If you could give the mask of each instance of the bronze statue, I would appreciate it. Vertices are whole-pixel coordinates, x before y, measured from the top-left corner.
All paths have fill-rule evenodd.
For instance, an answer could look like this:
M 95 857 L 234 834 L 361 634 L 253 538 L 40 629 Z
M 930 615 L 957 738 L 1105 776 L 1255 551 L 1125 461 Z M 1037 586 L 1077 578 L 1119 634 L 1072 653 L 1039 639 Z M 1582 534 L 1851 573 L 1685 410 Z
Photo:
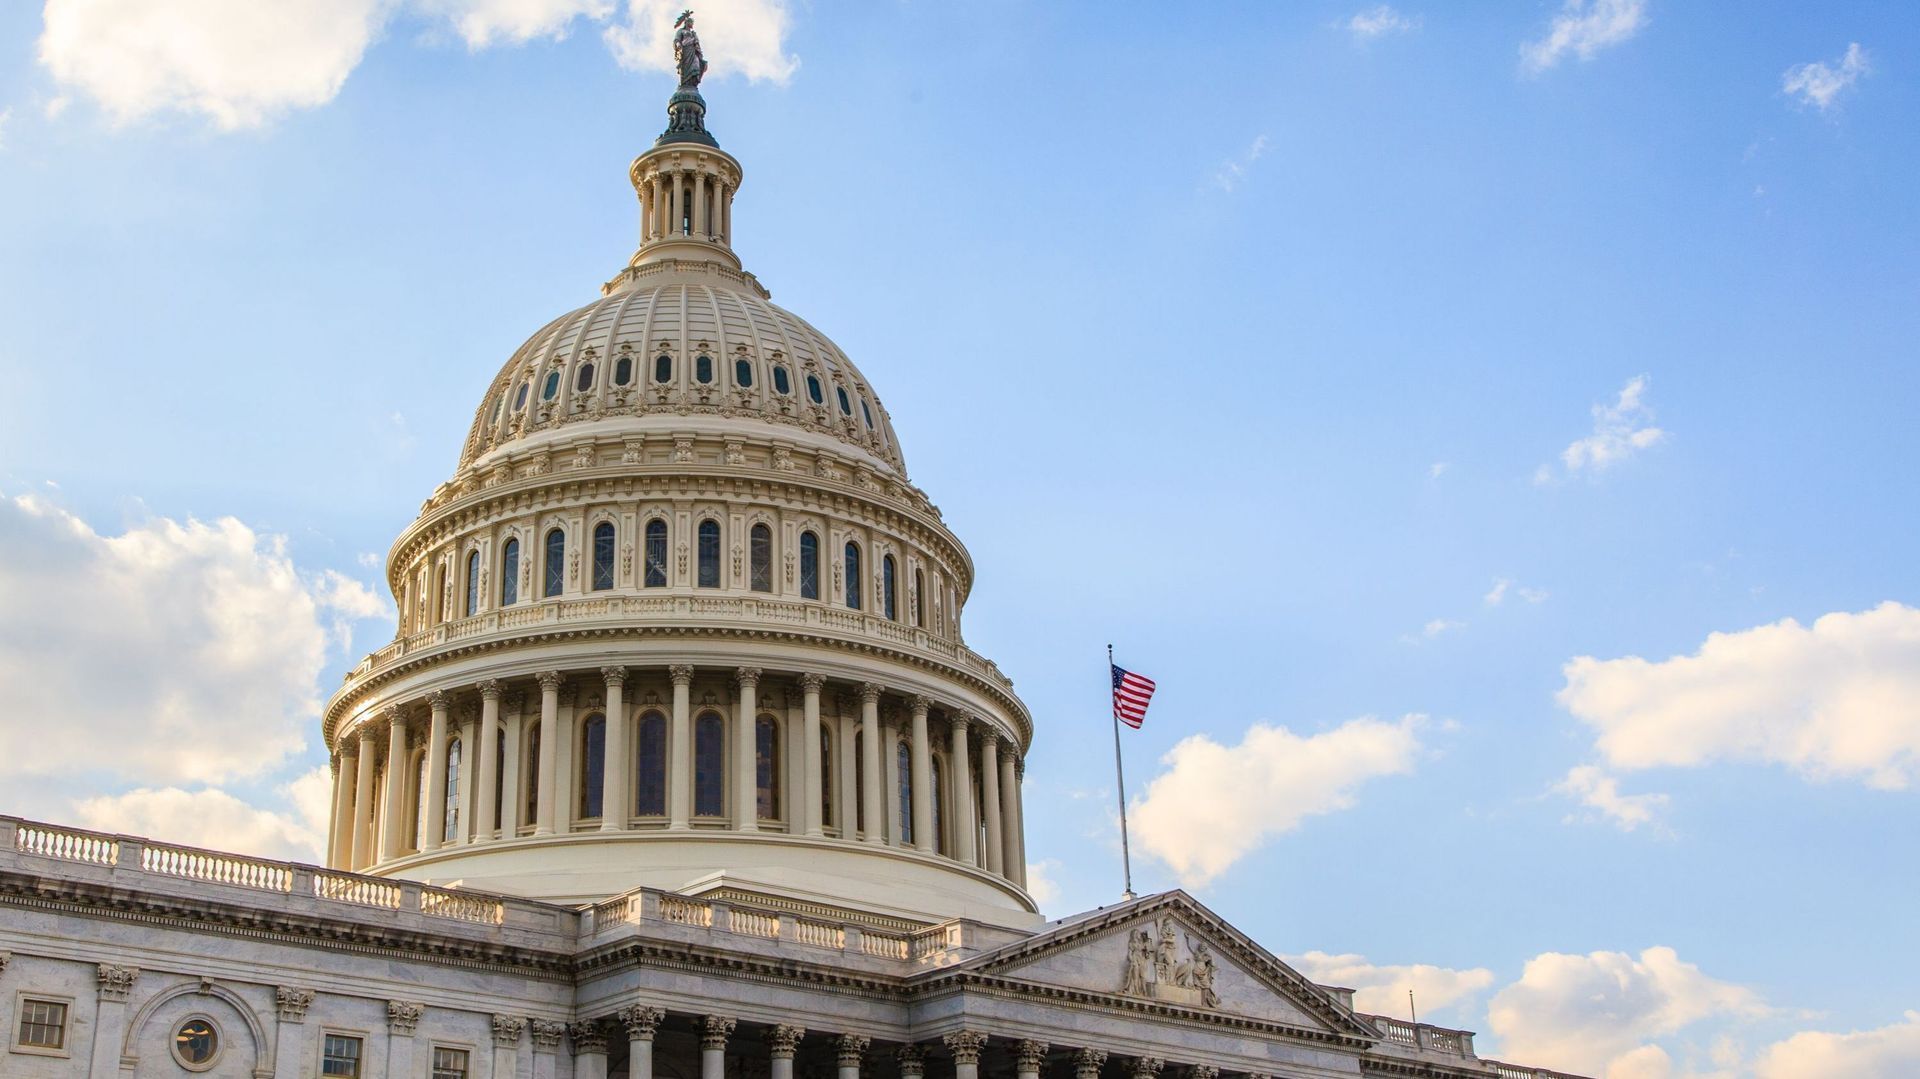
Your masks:
M 693 22 L 693 11 L 686 8 L 675 21 L 674 53 L 680 80 L 679 89 L 683 91 L 695 91 L 708 68 Z

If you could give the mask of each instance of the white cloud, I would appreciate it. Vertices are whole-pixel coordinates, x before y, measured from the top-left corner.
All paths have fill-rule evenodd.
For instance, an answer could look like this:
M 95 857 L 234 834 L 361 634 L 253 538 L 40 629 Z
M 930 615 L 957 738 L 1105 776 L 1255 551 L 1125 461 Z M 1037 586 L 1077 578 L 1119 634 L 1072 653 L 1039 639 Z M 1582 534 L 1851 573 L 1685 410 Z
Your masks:
M 1761 1079 L 1801 1079 L 1812 1076 L 1845 1076 L 1851 1079 L 1904 1079 L 1920 1073 L 1920 1011 L 1907 1011 L 1902 1022 L 1875 1029 L 1841 1034 L 1822 1032 L 1802 1032 L 1769 1047 L 1758 1059 L 1754 1073 Z
M 1402 634 L 1401 641 L 1408 644 L 1418 644 L 1467 627 L 1464 621 L 1441 618 L 1435 618 L 1424 624 L 1418 634 Z
M 614 10 L 613 0 L 418 0 L 421 11 L 448 19 L 471 49 L 480 49 L 497 43 L 522 44 L 537 38 L 563 38 L 573 21 L 582 17 L 597 21 L 606 19 Z
M 1268 839 L 1295 829 L 1305 817 L 1351 807 L 1357 786 L 1374 777 L 1412 772 L 1420 744 L 1417 732 L 1426 717 L 1410 714 L 1395 724 L 1364 716 L 1324 732 L 1303 737 L 1284 728 L 1258 724 L 1249 728 L 1238 746 L 1224 746 L 1205 734 L 1188 737 L 1174 746 L 1162 760 L 1169 768 L 1151 781 L 1144 796 L 1132 806 L 1133 833 L 1143 848 L 1169 865 L 1187 886 L 1203 886 Z
M 1439 461 L 1431 464 L 1428 469 L 1428 474 L 1430 479 L 1438 479 L 1451 469 L 1451 462 Z
M 703 0 L 695 14 L 704 54 L 711 66 L 711 77 L 734 74 L 784 85 L 799 67 L 799 61 L 783 49 L 790 19 L 785 0 Z M 674 19 L 684 8 L 681 0 L 627 0 L 625 15 L 604 32 L 605 41 L 621 65 L 632 70 L 675 71 L 671 46 Z
M 1053 859 L 1044 859 L 1039 862 L 1029 862 L 1026 866 L 1026 889 L 1030 895 L 1043 910 L 1060 899 L 1060 891 L 1054 877 L 1061 867 L 1060 863 Z
M 1481 597 L 1486 606 L 1500 606 L 1509 594 L 1515 594 L 1527 603 L 1536 604 L 1549 598 L 1549 593 L 1543 589 L 1518 585 L 1512 578 L 1496 578 L 1488 592 Z
M 1406 1014 L 1409 989 L 1421 1015 L 1441 1012 L 1456 1004 L 1467 1001 L 1492 985 L 1495 975 L 1485 968 L 1460 970 L 1423 964 L 1403 965 L 1377 965 L 1356 954 L 1335 955 L 1314 951 L 1284 958 L 1287 963 L 1318 984 L 1354 989 L 1355 1008 L 1363 1013 L 1399 1016 Z
M 1566 0 L 1542 37 L 1521 44 L 1522 67 L 1536 73 L 1553 67 L 1570 54 L 1589 61 L 1602 50 L 1632 38 L 1645 24 L 1645 0 Z
M 78 823 L 86 828 L 152 837 L 179 844 L 262 857 L 313 862 L 320 859 L 327 832 L 330 789 L 330 770 L 325 765 L 302 775 L 279 790 L 280 799 L 291 804 L 292 812 L 275 812 L 255 807 L 220 789 L 140 788 L 120 794 L 88 798 L 74 803 Z
M 1832 66 L 1822 62 L 1803 63 L 1791 67 L 1783 74 L 1782 91 L 1824 111 L 1833 107 L 1842 93 L 1872 71 L 1864 49 L 1857 43 L 1850 43 L 1844 55 Z
M 265 773 L 302 748 L 317 714 L 317 677 L 326 657 L 327 636 L 319 618 L 323 604 L 337 604 L 347 619 L 368 608 L 361 589 L 322 584 L 318 591 L 295 570 L 280 538 L 260 535 L 232 517 L 210 523 L 157 518 L 113 536 L 101 535 L 81 519 L 32 495 L 0 498 L 0 542 L 10 554 L 0 562 L 0 685 L 8 686 L 10 711 L 44 722 L 0 724 L 0 776 L 45 778 L 84 773 L 114 775 L 143 783 L 200 784 Z
M 1568 478 L 1582 473 L 1597 474 L 1666 439 L 1668 433 L 1652 424 L 1653 413 L 1644 400 L 1649 378 L 1641 375 L 1628 380 L 1612 403 L 1595 404 L 1592 410 L 1594 425 L 1592 434 L 1569 443 L 1559 458 Z M 1535 475 L 1535 483 L 1550 483 L 1555 476 L 1551 466 L 1542 465 Z
M 1583 765 L 1572 768 L 1555 787 L 1554 791 L 1576 799 L 1583 805 L 1597 812 L 1624 831 L 1632 831 L 1643 825 L 1655 825 L 1666 808 L 1670 796 L 1657 793 L 1626 795 L 1620 793 L 1617 779 L 1596 766 Z
M 1854 778 L 1879 789 L 1905 789 L 1920 775 L 1920 610 L 1889 601 L 1867 612 L 1826 614 L 1807 627 L 1792 619 L 1737 632 L 1711 634 L 1695 653 L 1654 662 L 1635 656 L 1605 661 L 1582 655 L 1565 664 L 1559 703 L 1596 732 L 1596 749 L 1616 769 L 1698 766 L 1725 759 L 1783 764 L 1813 778 Z
M 1226 192 L 1232 192 L 1245 180 L 1255 162 L 1264 156 L 1269 146 L 1269 138 L 1263 134 L 1256 137 L 1238 158 L 1224 162 L 1215 173 L 1212 180 L 1214 187 Z
M 1620 952 L 1599 951 L 1584 955 L 1545 953 L 1528 961 L 1519 980 L 1502 989 L 1489 1004 L 1488 1027 L 1499 1038 L 1501 1059 L 1545 1063 L 1562 1070 L 1622 1077 L 1666 1074 L 1653 1069 L 1666 1063 L 1666 1052 L 1649 1053 L 1641 1047 L 1651 1039 L 1672 1034 L 1708 1018 L 1753 1017 L 1767 1012 L 1759 997 L 1747 988 L 1715 980 L 1679 958 L 1673 948 L 1657 946 L 1642 951 L 1638 957 Z
M 6 145 L 6 128 L 12 116 L 12 108 L 0 109 L 0 149 L 4 149 Z
M 1404 33 L 1419 29 L 1422 20 L 1417 16 L 1408 16 L 1385 4 L 1381 4 L 1356 13 L 1345 26 L 1357 40 L 1370 40 L 1391 33 Z

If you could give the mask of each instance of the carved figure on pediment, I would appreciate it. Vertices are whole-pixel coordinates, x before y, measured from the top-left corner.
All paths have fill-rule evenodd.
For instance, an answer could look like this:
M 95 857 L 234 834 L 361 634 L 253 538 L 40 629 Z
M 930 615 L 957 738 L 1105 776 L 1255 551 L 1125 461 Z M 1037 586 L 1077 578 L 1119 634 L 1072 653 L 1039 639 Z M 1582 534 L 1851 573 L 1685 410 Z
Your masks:
M 1190 958 L 1189 968 L 1191 985 L 1200 991 L 1203 1005 L 1210 1008 L 1219 1008 L 1220 999 L 1215 989 L 1216 964 L 1210 950 L 1204 941 L 1189 940 Z
M 1120 992 L 1141 997 L 1149 995 L 1149 980 L 1154 960 L 1154 946 L 1150 934 L 1144 928 L 1133 932 L 1129 938 L 1126 970 Z
M 1174 979 L 1178 938 L 1174 920 L 1170 914 L 1162 914 L 1158 924 L 1158 937 L 1155 969 L 1159 981 L 1166 984 L 1177 984 Z

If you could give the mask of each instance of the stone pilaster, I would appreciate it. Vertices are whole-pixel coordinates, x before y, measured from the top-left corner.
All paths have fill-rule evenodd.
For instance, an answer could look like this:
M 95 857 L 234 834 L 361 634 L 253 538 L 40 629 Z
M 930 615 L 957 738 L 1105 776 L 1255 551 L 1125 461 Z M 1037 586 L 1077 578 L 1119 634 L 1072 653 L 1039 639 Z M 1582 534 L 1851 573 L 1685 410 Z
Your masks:
M 923 1079 L 925 1070 L 926 1049 L 921 1045 L 909 1043 L 901 1046 L 896 1050 L 894 1055 L 900 1079 Z
M 838 1071 L 838 1079 L 860 1079 L 861 1067 L 871 1040 L 868 1036 L 849 1033 L 838 1035 L 835 1042 Z
M 277 1022 L 274 1043 L 275 1079 L 301 1079 L 308 1049 L 304 1028 L 305 1016 L 315 997 L 314 990 L 279 986 L 275 991 Z
M 608 1068 L 607 1050 L 608 1046 L 607 1031 L 599 1021 L 589 1020 L 571 1024 L 568 1029 L 569 1044 L 574 1058 L 573 1079 L 606 1079 Z
M 500 1015 L 493 1015 L 492 1021 L 493 1065 L 492 1076 L 511 1077 L 518 1075 L 518 1048 L 525 1030 L 525 1021 L 517 1017 Z
M 117 1079 L 120 1071 L 121 1049 L 127 1021 L 126 1006 L 140 974 L 138 968 L 99 963 L 96 972 L 98 997 L 88 1075 L 92 1079 Z
M 426 1011 L 423 1003 L 393 1000 L 388 1003 L 387 1075 L 396 1077 L 411 1075 L 413 1067 L 414 1036 L 418 1023 Z

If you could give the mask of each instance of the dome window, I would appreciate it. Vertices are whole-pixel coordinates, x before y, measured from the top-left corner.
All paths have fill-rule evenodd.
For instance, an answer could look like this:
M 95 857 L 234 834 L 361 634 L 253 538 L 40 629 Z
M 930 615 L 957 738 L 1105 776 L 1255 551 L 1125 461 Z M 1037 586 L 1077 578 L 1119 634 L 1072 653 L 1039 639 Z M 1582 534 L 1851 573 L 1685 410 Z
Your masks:
M 896 563 L 892 554 L 883 555 L 881 583 L 882 612 L 888 620 L 897 620 L 896 589 Z
M 649 521 L 645 531 L 644 587 L 664 587 L 667 583 L 667 550 L 668 546 L 667 525 L 664 519 L 655 518 Z
M 662 354 L 656 357 L 653 378 L 655 383 L 664 384 L 672 381 L 673 361 L 671 355 Z
M 490 422 L 497 423 L 504 409 L 505 403 L 505 390 L 497 396 L 496 396 Z
M 614 586 L 614 563 L 616 539 L 615 526 L 610 522 L 603 522 L 595 526 L 593 534 L 592 590 L 611 590 Z
M 783 365 L 775 365 L 773 369 L 773 384 L 776 392 L 782 395 L 789 395 L 791 391 L 791 386 L 788 371 Z
M 858 610 L 862 608 L 861 585 L 861 552 L 857 543 L 849 542 L 844 547 L 845 579 L 845 603 L 848 608 Z
M 724 813 L 724 760 L 725 738 L 724 722 L 718 713 L 709 711 L 701 714 L 696 721 L 694 736 L 694 815 L 701 817 L 721 817 Z
M 614 381 L 616 385 L 625 386 L 631 383 L 633 368 L 633 362 L 630 357 L 622 356 L 616 363 Z
M 464 609 L 465 617 L 471 617 L 478 613 L 480 601 L 479 577 L 480 573 L 480 553 L 476 550 L 469 553 L 466 563 L 466 583 Z
M 515 411 L 519 411 L 525 406 L 529 390 L 529 383 L 523 381 L 520 385 L 516 394 L 513 407 Z
M 518 538 L 509 538 L 504 545 L 503 551 L 501 577 L 501 606 L 510 606 L 517 602 L 517 586 L 519 574 L 520 546 Z
M 543 385 L 542 400 L 552 400 L 557 394 L 560 383 L 560 372 L 556 369 L 548 373 Z
M 750 586 L 753 591 L 768 593 L 772 591 L 773 542 L 771 528 L 762 522 L 753 526 L 750 532 Z
M 816 376 L 808 375 L 807 380 L 808 394 L 811 400 L 816 405 L 824 404 L 824 398 L 820 381 Z
M 556 528 L 547 533 L 546 540 L 544 575 L 544 597 L 551 598 L 559 596 L 563 591 L 565 579 L 565 534 L 562 529 Z
M 803 531 L 799 539 L 800 554 L 799 561 L 800 590 L 803 598 L 815 600 L 820 599 L 819 582 L 819 543 L 816 534 L 811 531 Z
M 581 393 L 587 392 L 592 388 L 594 377 L 595 365 L 591 363 L 586 363 L 579 368 L 576 380 L 576 392 Z
M 750 388 L 753 384 L 753 367 L 751 361 L 743 357 L 737 360 L 735 366 L 735 382 L 741 388 Z
M 714 379 L 713 362 L 711 357 L 705 354 L 701 354 L 696 357 L 695 377 L 698 382 L 704 384 L 711 384 Z
M 861 401 L 861 408 L 866 426 L 870 431 L 874 428 L 874 424 L 873 417 L 868 402 L 863 398 Z
M 720 588 L 720 527 L 717 521 L 708 518 L 698 525 L 698 587 Z
M 850 416 L 852 411 L 849 396 L 844 388 L 836 388 L 839 407 L 842 414 Z

